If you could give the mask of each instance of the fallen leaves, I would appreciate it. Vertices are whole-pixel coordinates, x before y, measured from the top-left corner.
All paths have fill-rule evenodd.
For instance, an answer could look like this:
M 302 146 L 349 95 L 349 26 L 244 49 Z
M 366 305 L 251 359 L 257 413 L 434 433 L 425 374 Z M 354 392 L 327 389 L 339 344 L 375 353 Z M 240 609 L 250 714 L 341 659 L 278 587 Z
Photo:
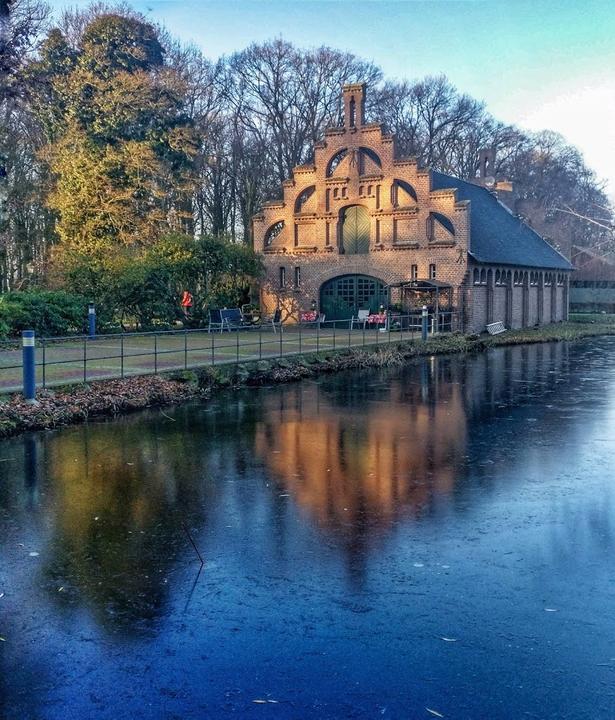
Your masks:
M 20 394 L 13 395 L 0 409 L 0 436 L 8 436 L 27 430 L 40 430 L 83 421 L 89 418 L 111 416 L 124 412 L 160 405 L 177 403 L 197 396 L 200 391 L 190 384 L 154 375 L 148 375 L 114 380 L 94 382 L 87 386 L 72 388 L 71 393 L 38 389 L 37 394 L 37 405 L 26 404 Z

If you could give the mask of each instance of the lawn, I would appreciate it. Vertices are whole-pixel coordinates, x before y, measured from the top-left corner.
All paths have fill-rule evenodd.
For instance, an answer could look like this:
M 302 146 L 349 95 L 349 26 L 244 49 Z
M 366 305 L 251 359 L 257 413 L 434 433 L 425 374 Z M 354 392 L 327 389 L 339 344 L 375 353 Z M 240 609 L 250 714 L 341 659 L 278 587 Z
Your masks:
M 289 327 L 276 334 L 270 329 L 214 333 L 202 331 L 150 333 L 146 334 L 102 335 L 93 340 L 86 337 L 54 341 L 38 342 L 36 350 L 37 385 L 47 387 L 70 383 L 123 377 L 210 365 L 248 361 L 344 347 L 352 347 L 411 338 L 409 331 L 393 333 L 380 332 L 376 329 L 353 329 L 329 326 L 321 329 Z M 0 350 L 0 392 L 20 391 L 22 381 L 21 348 L 17 346 Z

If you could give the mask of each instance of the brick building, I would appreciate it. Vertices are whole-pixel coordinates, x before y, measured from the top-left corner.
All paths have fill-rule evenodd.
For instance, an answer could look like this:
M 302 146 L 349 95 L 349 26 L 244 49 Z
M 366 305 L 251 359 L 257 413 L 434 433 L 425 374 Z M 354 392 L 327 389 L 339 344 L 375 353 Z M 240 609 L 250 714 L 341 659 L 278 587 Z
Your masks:
M 394 138 L 384 132 L 381 124 L 364 123 L 365 85 L 343 86 L 344 126 L 326 130 L 323 141 L 315 145 L 313 163 L 296 167 L 291 178 L 282 183 L 283 199 L 266 203 L 253 220 L 254 247 L 263 254 L 266 275 L 261 290 L 261 304 L 268 313 L 281 306 L 284 316 L 293 320 L 316 303 L 328 319 L 351 318 L 360 309 L 376 310 L 381 304 L 400 306 L 405 312 L 424 305 L 459 311 L 464 330 L 480 333 L 488 322 L 502 320 L 507 327 L 522 327 L 567 319 L 570 263 L 505 207 L 489 189 L 419 167 L 415 159 L 396 156 Z

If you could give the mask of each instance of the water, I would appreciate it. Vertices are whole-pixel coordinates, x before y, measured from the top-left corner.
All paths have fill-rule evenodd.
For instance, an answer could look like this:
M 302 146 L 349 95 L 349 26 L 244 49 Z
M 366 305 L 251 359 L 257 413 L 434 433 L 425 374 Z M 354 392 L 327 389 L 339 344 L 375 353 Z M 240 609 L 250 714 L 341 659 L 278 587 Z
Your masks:
M 0 443 L 0 681 L 0 716 L 17 720 L 69 718 L 434 718 L 583 718 L 614 718 L 615 641 L 614 602 L 615 495 L 614 491 L 615 339 L 568 346 L 561 344 L 501 349 L 469 358 L 429 358 L 401 369 L 347 373 L 293 385 L 227 394 L 215 401 L 19 438 Z M 205 559 L 203 571 L 182 525 L 186 524 Z

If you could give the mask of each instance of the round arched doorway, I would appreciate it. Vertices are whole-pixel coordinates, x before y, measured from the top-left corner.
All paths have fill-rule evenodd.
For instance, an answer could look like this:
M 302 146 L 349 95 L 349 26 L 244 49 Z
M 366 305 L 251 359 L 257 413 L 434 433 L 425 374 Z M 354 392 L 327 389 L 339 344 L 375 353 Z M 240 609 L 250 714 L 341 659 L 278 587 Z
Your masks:
M 340 211 L 340 250 L 345 254 L 365 254 L 369 252 L 370 242 L 370 218 L 368 210 L 364 207 L 359 205 L 354 205 L 345 208 Z
M 344 275 L 333 278 L 322 285 L 320 292 L 320 311 L 325 314 L 327 320 L 348 319 L 357 315 L 359 309 L 368 310 L 374 313 L 378 311 L 381 304 L 387 305 L 387 286 L 381 281 L 374 277 L 363 275 Z

